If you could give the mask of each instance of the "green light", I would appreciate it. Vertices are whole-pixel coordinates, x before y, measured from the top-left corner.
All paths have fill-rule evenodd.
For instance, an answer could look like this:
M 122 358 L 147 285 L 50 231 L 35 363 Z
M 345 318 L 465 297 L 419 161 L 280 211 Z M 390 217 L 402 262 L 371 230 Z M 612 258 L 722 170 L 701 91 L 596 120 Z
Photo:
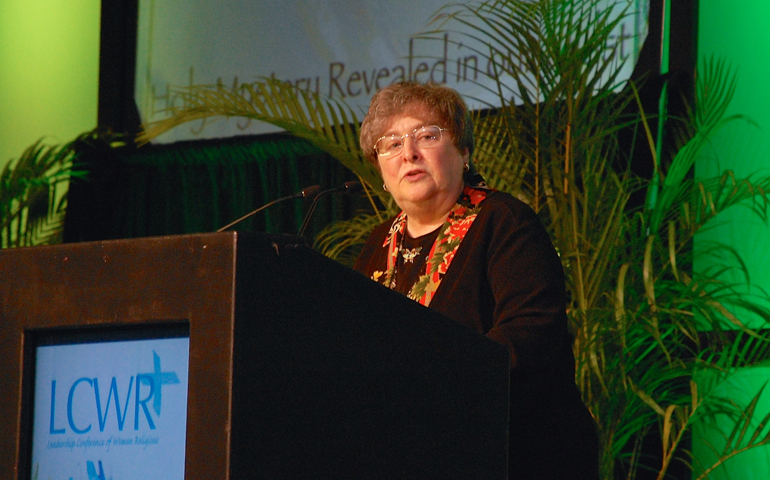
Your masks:
M 61 143 L 71 140 L 79 134 L 96 126 L 98 88 L 100 0 L 50 0 L 46 1 L 4 0 L 0 4 L 0 168 L 8 160 L 19 156 L 24 149 L 44 135 L 50 143 Z
M 747 0 L 740 2 L 727 2 L 720 0 L 699 0 L 699 34 L 698 43 L 700 59 L 715 55 L 728 61 L 737 71 L 738 90 L 727 114 L 745 114 L 758 124 L 759 129 L 748 122 L 735 123 L 713 138 L 714 150 L 696 164 L 696 177 L 712 176 L 727 169 L 734 170 L 738 179 L 759 171 L 767 175 L 770 162 L 770 98 L 767 92 L 767 82 L 770 77 L 770 33 L 766 26 L 770 18 L 770 3 L 765 0 Z M 734 208 L 713 220 L 711 228 L 696 237 L 696 251 L 704 248 L 708 241 L 727 243 L 740 254 L 748 269 L 752 286 L 746 290 L 746 296 L 761 289 L 770 292 L 770 251 L 767 240 L 770 236 L 770 229 L 746 209 Z M 767 478 L 770 467 L 770 447 L 760 447 L 740 454 L 731 459 L 709 476 L 711 480 L 732 479 L 750 480 Z M 722 394 L 745 406 L 766 382 L 768 377 L 768 368 L 749 368 L 734 372 L 730 380 L 720 387 Z M 724 420 L 715 428 L 704 428 L 702 424 L 695 425 L 693 432 L 693 452 L 695 460 L 709 465 L 715 457 L 706 444 L 717 446 L 724 444 L 724 433 L 717 430 L 728 428 Z M 755 417 L 762 418 L 770 409 L 769 392 L 765 392 Z M 702 270 L 710 265 L 709 260 L 696 260 L 695 268 Z M 734 275 L 734 280 L 741 281 L 740 275 Z

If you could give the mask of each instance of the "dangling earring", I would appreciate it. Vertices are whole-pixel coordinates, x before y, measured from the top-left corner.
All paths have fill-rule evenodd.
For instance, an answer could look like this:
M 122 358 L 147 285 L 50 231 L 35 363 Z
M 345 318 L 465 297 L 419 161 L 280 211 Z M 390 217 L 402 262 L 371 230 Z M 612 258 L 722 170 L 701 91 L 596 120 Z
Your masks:
M 386 185 L 384 183 L 383 186 L 384 191 L 386 191 L 387 193 L 388 190 Z
M 469 163 L 465 163 L 463 167 L 463 171 L 466 172 L 468 172 L 470 168 L 469 165 Z

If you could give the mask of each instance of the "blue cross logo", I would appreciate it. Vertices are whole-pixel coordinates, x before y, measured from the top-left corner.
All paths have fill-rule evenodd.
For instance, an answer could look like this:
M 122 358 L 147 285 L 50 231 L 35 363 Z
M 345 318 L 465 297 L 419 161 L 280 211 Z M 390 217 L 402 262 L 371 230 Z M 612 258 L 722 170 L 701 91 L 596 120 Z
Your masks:
M 149 380 L 152 380 L 153 385 L 156 389 L 154 393 L 153 404 L 153 409 L 159 417 L 161 412 L 162 390 L 162 385 L 173 384 L 179 384 L 180 382 L 175 372 L 162 372 L 160 359 L 156 352 L 153 349 L 153 357 L 154 371 L 151 373 L 140 374 L 139 378 L 145 383 L 149 384 Z

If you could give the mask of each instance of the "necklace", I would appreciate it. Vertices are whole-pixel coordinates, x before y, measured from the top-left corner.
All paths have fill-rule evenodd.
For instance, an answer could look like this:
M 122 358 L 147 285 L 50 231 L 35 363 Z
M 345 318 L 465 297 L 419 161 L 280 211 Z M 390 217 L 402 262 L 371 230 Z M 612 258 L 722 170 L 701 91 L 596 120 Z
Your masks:
M 453 259 L 454 255 L 481 208 L 481 204 L 490 191 L 484 184 L 472 187 L 466 186 L 461 196 L 442 226 L 434 232 L 438 234 L 427 248 L 424 264 L 421 257 L 415 264 L 419 252 L 414 252 L 414 256 L 410 255 L 414 249 L 403 249 L 406 232 L 406 214 L 403 210 L 394 220 L 382 245 L 387 251 L 386 270 L 372 272 L 372 279 L 392 289 L 401 291 L 404 289 L 396 286 L 396 276 L 399 284 L 409 285 L 407 296 L 425 306 L 429 305 Z M 414 273 L 419 264 L 417 278 L 413 279 L 413 273 L 407 280 L 399 270 L 409 270 Z M 409 267 L 399 269 L 399 256 L 404 260 L 400 267 Z M 413 257 L 407 262 L 407 256 Z
M 414 249 L 404 249 L 404 239 L 406 232 L 406 214 L 403 210 L 395 219 L 391 225 L 382 247 L 387 249 L 387 261 L 384 271 L 374 271 L 371 278 L 392 289 L 404 293 L 410 298 L 427 307 L 430 303 L 460 244 L 473 223 L 489 190 L 483 185 L 472 187 L 466 186 L 454 207 L 449 213 L 443 225 L 436 230 L 432 242 L 420 245 L 427 255 L 422 256 Z M 404 275 L 406 271 L 410 272 L 407 279 Z M 397 276 L 399 286 L 395 286 Z M 403 291 L 408 284 L 408 291 Z
M 404 234 L 400 236 L 398 244 L 393 254 L 396 260 L 390 273 L 390 279 L 389 288 L 393 289 L 397 289 L 397 283 L 401 283 L 405 282 L 404 285 L 412 285 L 417 279 L 422 268 L 423 257 L 422 252 L 429 250 L 435 236 L 433 233 L 427 235 L 418 240 L 423 245 L 415 245 L 415 239 L 411 239 L 404 230 Z M 407 244 L 407 238 L 409 238 L 409 244 Z

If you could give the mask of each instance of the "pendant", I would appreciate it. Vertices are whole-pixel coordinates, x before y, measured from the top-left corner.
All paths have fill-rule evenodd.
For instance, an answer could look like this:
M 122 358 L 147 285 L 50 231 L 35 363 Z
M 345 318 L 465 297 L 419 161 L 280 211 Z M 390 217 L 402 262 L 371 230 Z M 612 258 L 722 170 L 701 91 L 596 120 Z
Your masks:
M 401 253 L 405 263 L 407 262 L 412 263 L 416 257 L 420 254 L 423 247 L 419 246 L 412 249 L 401 249 Z

